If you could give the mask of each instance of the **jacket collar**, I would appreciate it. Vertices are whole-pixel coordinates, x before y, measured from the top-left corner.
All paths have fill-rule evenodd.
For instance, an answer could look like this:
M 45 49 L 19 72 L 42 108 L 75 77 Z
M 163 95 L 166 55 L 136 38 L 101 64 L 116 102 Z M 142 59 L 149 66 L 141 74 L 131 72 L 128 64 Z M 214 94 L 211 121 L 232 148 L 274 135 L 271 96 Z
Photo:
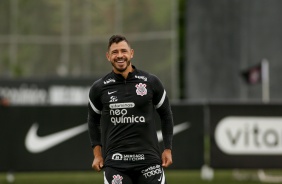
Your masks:
M 115 79 L 120 80 L 124 80 L 122 81 L 127 80 L 128 80 L 132 78 L 134 78 L 134 76 L 138 73 L 138 69 L 133 65 L 132 66 L 133 70 L 134 68 L 133 72 L 129 72 L 128 75 L 127 79 L 125 79 L 121 74 L 117 74 L 114 72 L 113 71 L 111 72 Z

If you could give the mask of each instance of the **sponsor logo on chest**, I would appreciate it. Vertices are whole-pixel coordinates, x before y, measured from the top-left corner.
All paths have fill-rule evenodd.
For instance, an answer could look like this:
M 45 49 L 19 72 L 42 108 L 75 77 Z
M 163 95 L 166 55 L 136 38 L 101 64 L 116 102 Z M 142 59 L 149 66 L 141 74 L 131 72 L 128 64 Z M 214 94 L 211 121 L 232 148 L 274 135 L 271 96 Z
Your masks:
M 115 125 L 120 124 L 137 123 L 143 123 L 145 122 L 145 118 L 144 116 L 140 116 L 130 115 L 128 113 L 128 109 L 132 108 L 136 105 L 132 102 L 127 102 L 129 103 L 119 103 L 111 104 L 109 105 L 110 109 L 110 116 L 111 122 Z

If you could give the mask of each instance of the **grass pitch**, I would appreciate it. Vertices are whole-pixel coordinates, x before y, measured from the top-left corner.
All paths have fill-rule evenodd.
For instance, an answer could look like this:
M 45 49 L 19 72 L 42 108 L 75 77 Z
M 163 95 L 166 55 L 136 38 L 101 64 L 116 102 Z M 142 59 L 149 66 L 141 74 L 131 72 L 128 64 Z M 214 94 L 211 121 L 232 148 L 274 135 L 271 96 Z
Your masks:
M 13 183 L 18 184 L 103 184 L 103 172 L 98 173 L 93 171 L 82 171 L 80 172 L 23 172 L 15 173 L 11 176 L 14 176 L 14 180 Z M 168 184 L 240 184 L 257 184 L 261 183 L 256 176 L 256 171 L 244 171 L 244 176 L 239 180 L 234 178 L 234 174 L 233 170 L 215 170 L 213 180 L 209 181 L 201 179 L 201 175 L 200 170 L 166 170 L 165 172 Z M 9 183 L 7 180 L 7 173 L 0 173 L 0 184 L 5 184 Z M 281 173 L 281 171 L 277 171 L 277 173 Z M 264 182 L 266 184 L 268 183 Z

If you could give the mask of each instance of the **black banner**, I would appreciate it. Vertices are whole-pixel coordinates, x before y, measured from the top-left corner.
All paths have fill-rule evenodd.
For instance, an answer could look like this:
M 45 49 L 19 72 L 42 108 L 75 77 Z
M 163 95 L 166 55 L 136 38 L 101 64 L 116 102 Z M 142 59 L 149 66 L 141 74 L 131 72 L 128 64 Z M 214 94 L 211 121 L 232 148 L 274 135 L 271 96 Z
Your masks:
M 1 144 L 8 148 L 0 151 L 0 157 L 1 161 L 0 170 L 27 171 L 63 170 L 79 170 L 91 168 L 92 158 L 92 151 L 90 145 L 86 128 L 87 108 L 78 106 L 69 107 L 55 106 L 39 106 L 35 107 L 29 106 L 22 106 L 18 107 L 4 107 L 0 109 L 1 125 Z
M 66 170 L 90 170 L 92 165 L 93 157 L 87 130 L 87 106 L 11 106 L 9 107 L 0 107 L 0 115 L 1 119 L 0 128 L 0 142 L 2 146 L 0 153 L 0 171 L 43 171 Z M 181 169 L 200 168 L 203 164 L 203 111 L 202 106 L 173 105 L 172 108 L 174 114 L 175 126 L 173 150 L 173 156 L 174 162 L 171 168 Z M 156 131 L 160 133 L 160 125 Z
M 191 105 L 180 104 L 176 105 L 172 105 L 173 118 L 175 123 L 174 130 L 175 132 L 179 128 L 183 127 L 179 132 L 174 134 L 173 143 L 173 165 L 169 168 L 174 169 L 197 169 L 201 168 L 204 163 L 204 110 L 203 105 Z M 186 123 L 187 126 L 182 126 Z
M 214 104 L 210 106 L 211 140 L 211 151 L 210 162 L 212 167 L 217 168 L 282 168 L 282 119 L 281 112 L 282 106 L 277 104 L 268 105 L 260 104 L 232 104 L 228 105 L 224 104 Z

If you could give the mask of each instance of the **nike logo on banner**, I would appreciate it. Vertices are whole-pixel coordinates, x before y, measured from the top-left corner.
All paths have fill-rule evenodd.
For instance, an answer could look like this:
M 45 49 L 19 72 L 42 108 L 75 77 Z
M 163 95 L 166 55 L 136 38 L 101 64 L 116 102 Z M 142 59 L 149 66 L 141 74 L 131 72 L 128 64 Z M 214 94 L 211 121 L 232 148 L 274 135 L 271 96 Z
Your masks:
M 39 153 L 47 150 L 69 139 L 78 135 L 87 130 L 87 124 L 80 125 L 75 127 L 71 128 L 61 131 L 45 136 L 41 137 L 37 135 L 38 125 L 37 123 L 34 123 L 29 130 L 26 136 L 25 143 L 25 145 L 28 151 L 32 153 Z
M 190 123 L 189 122 L 185 122 L 174 126 L 173 135 L 175 135 L 189 128 L 190 127 Z M 162 132 L 160 129 L 158 132 L 157 130 L 157 134 L 158 140 L 159 142 L 163 141 Z
M 25 141 L 25 145 L 27 150 L 32 153 L 40 153 L 45 151 L 51 148 L 80 134 L 84 132 L 88 129 L 88 127 L 87 123 L 64 130 L 48 135 L 39 137 L 37 133 L 39 125 L 36 123 L 34 123 L 29 130 L 26 136 Z M 174 126 L 173 136 L 189 128 L 190 126 L 189 122 L 185 122 Z M 160 129 L 157 133 L 158 140 L 160 143 L 163 139 L 161 130 Z

